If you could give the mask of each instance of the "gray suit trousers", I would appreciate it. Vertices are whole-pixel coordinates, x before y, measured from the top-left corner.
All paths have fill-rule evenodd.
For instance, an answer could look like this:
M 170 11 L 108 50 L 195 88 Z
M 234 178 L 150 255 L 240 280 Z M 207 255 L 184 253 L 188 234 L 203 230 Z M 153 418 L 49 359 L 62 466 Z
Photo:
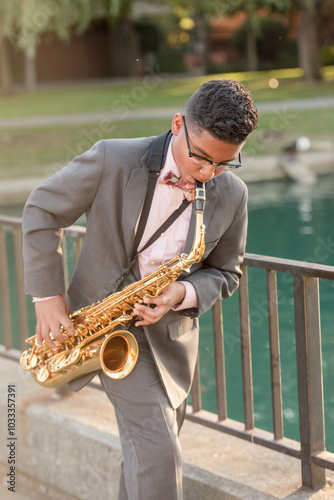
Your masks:
M 102 372 L 100 376 L 102 385 L 108 397 L 114 406 L 118 424 L 123 454 L 123 462 L 118 500 L 175 500 L 182 500 L 183 496 L 182 487 L 182 475 L 181 452 L 178 437 L 178 432 L 184 416 L 185 404 L 177 410 L 172 408 L 163 387 L 143 330 L 132 327 L 131 330 L 134 334 L 139 344 L 139 358 L 132 372 L 125 378 L 118 380 L 111 379 Z

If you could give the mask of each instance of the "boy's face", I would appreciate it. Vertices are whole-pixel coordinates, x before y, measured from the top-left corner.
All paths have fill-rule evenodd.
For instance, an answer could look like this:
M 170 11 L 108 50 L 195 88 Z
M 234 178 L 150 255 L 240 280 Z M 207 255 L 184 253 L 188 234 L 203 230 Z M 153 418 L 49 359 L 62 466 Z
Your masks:
M 184 123 L 181 114 L 176 114 L 173 119 L 172 124 L 173 141 L 172 142 L 172 153 L 175 161 L 179 169 L 182 179 L 187 183 L 189 188 L 193 188 L 196 180 L 204 183 L 221 174 L 225 171 L 220 166 L 216 171 L 216 165 L 202 166 L 194 164 L 189 156 Z M 188 138 L 191 151 L 216 163 L 225 162 L 237 163 L 239 154 L 245 142 L 237 145 L 224 142 L 214 137 L 207 131 L 203 131 L 200 135 L 188 126 Z

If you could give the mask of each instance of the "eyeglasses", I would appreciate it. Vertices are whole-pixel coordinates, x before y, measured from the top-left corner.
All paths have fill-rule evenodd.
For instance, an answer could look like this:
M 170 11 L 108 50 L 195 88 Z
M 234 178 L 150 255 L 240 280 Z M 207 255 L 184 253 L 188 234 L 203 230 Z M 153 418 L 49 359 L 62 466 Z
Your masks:
M 241 153 L 239 153 L 238 158 L 238 163 L 222 162 L 216 163 L 206 158 L 196 154 L 191 151 L 190 146 L 187 128 L 186 125 L 185 116 L 182 116 L 185 130 L 185 134 L 188 150 L 189 157 L 191 162 L 199 166 L 206 167 L 206 166 L 215 165 L 215 171 L 222 171 L 240 168 L 242 165 Z

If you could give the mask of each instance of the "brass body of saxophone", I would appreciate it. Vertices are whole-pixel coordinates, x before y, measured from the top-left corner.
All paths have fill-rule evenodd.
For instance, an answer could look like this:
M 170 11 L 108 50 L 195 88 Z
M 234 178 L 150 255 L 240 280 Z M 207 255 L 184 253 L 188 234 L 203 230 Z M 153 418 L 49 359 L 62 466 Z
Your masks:
M 55 388 L 101 368 L 111 378 L 120 379 L 129 374 L 135 365 L 138 357 L 138 347 L 135 337 L 129 332 L 123 329 L 114 331 L 116 325 L 124 325 L 132 321 L 134 305 L 142 302 L 144 297 L 153 298 L 160 294 L 163 289 L 176 280 L 180 276 L 181 272 L 188 271 L 193 264 L 200 261 L 203 255 L 205 247 L 205 227 L 203 223 L 203 215 L 205 200 L 205 192 L 204 185 L 196 181 L 195 196 L 196 222 L 195 235 L 192 248 L 189 254 L 183 254 L 170 260 L 142 279 L 127 286 L 122 290 L 106 297 L 100 301 L 71 313 L 70 318 L 77 332 L 77 336 L 68 336 L 64 343 L 59 344 L 56 353 L 43 341 L 43 345 L 40 349 L 36 343 L 36 336 L 29 337 L 26 342 L 32 346 L 21 354 L 20 363 L 22 369 L 29 370 L 36 381 L 44 387 Z M 66 334 L 65 330 L 61 329 L 62 333 Z

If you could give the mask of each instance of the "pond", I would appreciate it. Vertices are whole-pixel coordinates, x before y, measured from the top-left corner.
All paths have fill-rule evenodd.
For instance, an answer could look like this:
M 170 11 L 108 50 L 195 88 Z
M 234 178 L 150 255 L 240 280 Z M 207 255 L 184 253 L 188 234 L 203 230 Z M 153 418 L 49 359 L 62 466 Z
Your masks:
M 315 185 L 307 186 L 280 181 L 249 184 L 249 222 L 247 252 L 330 265 L 334 265 L 334 176 L 320 177 Z M 255 425 L 272 432 L 271 409 L 271 391 L 268 320 L 266 308 L 266 276 L 263 270 L 249 269 L 250 319 L 252 345 L 252 364 L 253 368 Z M 294 324 L 293 287 L 291 274 L 278 273 L 279 316 L 282 378 L 284 430 L 286 437 L 299 440 L 296 358 Z M 320 298 L 325 406 L 326 444 L 328 450 L 334 451 L 334 393 L 333 389 L 334 373 L 334 334 L 332 326 L 334 322 L 334 282 L 320 279 Z M 243 421 L 241 359 L 238 316 L 238 298 L 236 294 L 223 302 L 223 307 L 227 387 L 227 405 L 229 418 Z M 211 315 L 208 313 L 201 318 L 200 357 L 200 369 L 203 394 L 202 399 L 203 407 L 210 411 L 216 411 L 215 400 L 215 386 Z

